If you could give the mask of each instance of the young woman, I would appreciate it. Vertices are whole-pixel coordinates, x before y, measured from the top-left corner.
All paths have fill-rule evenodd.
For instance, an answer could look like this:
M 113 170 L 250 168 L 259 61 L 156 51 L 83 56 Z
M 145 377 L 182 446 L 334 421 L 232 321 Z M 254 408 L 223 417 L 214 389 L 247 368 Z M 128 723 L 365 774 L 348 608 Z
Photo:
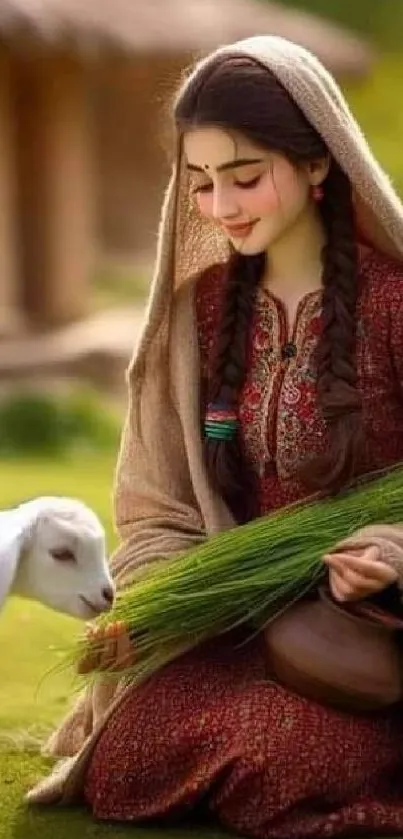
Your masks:
M 261 37 L 221 49 L 199 64 L 180 90 L 173 110 L 178 136 L 177 159 L 163 210 L 157 266 L 144 332 L 129 375 L 130 404 L 117 475 L 117 516 L 122 542 L 113 563 L 118 583 L 134 582 L 140 567 L 158 558 L 170 556 L 217 531 L 303 499 L 317 489 L 333 494 L 354 477 L 403 460 L 403 206 L 375 161 L 336 84 L 314 57 L 299 47 L 276 37 Z M 32 801 L 71 801 L 84 797 L 97 819 L 132 821 L 183 816 L 196 806 L 233 831 L 260 839 L 331 836 L 375 831 L 403 833 L 403 726 L 400 709 L 354 714 L 319 705 L 267 679 L 264 645 L 260 636 L 241 645 L 231 636 L 188 653 L 137 689 L 100 682 L 78 705 L 51 742 L 52 752 L 74 757 L 30 795 Z M 339 548 L 326 558 L 331 592 L 338 602 L 365 600 L 393 588 L 403 577 L 400 528 L 389 528 L 386 540 L 381 521 L 363 547 Z M 105 644 L 118 657 L 128 638 Z

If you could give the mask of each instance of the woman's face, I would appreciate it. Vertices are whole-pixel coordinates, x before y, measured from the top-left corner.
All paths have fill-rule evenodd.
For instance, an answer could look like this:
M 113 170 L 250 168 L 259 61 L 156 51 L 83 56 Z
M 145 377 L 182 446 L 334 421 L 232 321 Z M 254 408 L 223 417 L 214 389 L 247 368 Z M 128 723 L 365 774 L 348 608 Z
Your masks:
M 190 130 L 184 134 L 184 150 L 191 179 L 191 189 L 197 200 L 200 213 L 222 228 L 236 250 L 251 255 L 266 251 L 292 228 L 312 204 L 312 186 L 322 181 L 326 171 L 319 176 L 318 168 L 309 164 L 296 168 L 281 154 L 264 150 L 240 134 L 233 134 L 216 127 L 203 127 Z

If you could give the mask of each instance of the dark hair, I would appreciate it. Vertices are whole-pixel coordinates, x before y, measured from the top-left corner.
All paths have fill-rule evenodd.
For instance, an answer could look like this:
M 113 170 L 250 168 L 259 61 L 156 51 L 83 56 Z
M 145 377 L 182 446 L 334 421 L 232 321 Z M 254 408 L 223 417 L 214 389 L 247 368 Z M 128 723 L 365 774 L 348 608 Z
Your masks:
M 331 444 L 328 451 L 305 464 L 301 475 L 310 489 L 338 490 L 354 476 L 362 452 L 363 438 L 355 359 L 356 329 L 357 260 L 351 185 L 347 176 L 333 159 L 324 185 L 324 196 L 320 204 L 327 240 L 323 255 L 323 329 L 317 350 L 318 396 L 323 415 L 330 429 Z M 198 125 L 215 125 L 230 131 L 239 131 L 256 144 L 282 153 L 295 165 L 325 157 L 329 154 L 326 144 L 288 93 L 269 70 L 248 57 L 228 55 L 211 62 L 190 82 L 176 102 L 175 120 L 179 133 Z M 246 352 L 249 328 L 258 286 L 265 268 L 265 255 L 245 257 L 234 253 L 228 262 L 228 280 L 222 320 L 217 337 L 207 397 L 209 402 L 223 402 L 236 409 L 246 373 Z M 244 521 L 256 515 L 256 480 L 244 454 L 240 440 L 230 442 L 205 439 L 205 455 L 210 477 L 233 511 L 238 521 Z

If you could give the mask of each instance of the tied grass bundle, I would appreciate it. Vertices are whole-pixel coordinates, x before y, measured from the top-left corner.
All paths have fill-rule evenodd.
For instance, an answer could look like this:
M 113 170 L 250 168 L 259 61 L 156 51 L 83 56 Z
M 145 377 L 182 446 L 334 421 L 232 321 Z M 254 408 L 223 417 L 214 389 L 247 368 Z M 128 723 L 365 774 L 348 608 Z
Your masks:
M 399 466 L 387 475 L 379 476 L 334 498 L 318 500 L 289 508 L 219 534 L 186 553 L 151 567 L 144 576 L 119 596 L 112 611 L 97 622 L 103 626 L 123 621 L 133 640 L 136 661 L 123 672 L 125 676 L 137 684 L 154 673 L 157 669 L 202 641 L 250 622 L 257 630 L 274 617 L 288 604 L 319 582 L 325 572 L 322 558 L 331 548 L 363 526 L 377 523 L 390 524 L 403 522 L 403 468 Z M 74 654 L 80 658 L 87 652 L 86 644 L 83 640 Z

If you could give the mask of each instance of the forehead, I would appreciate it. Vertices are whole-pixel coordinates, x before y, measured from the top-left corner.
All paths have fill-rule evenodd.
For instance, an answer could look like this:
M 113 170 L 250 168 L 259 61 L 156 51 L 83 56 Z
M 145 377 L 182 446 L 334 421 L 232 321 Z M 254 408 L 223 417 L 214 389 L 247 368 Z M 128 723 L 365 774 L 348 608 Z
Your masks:
M 220 166 L 238 158 L 262 156 L 262 149 L 238 132 L 228 132 L 217 127 L 203 127 L 192 129 L 184 134 L 184 151 L 187 163 L 214 171 Z

